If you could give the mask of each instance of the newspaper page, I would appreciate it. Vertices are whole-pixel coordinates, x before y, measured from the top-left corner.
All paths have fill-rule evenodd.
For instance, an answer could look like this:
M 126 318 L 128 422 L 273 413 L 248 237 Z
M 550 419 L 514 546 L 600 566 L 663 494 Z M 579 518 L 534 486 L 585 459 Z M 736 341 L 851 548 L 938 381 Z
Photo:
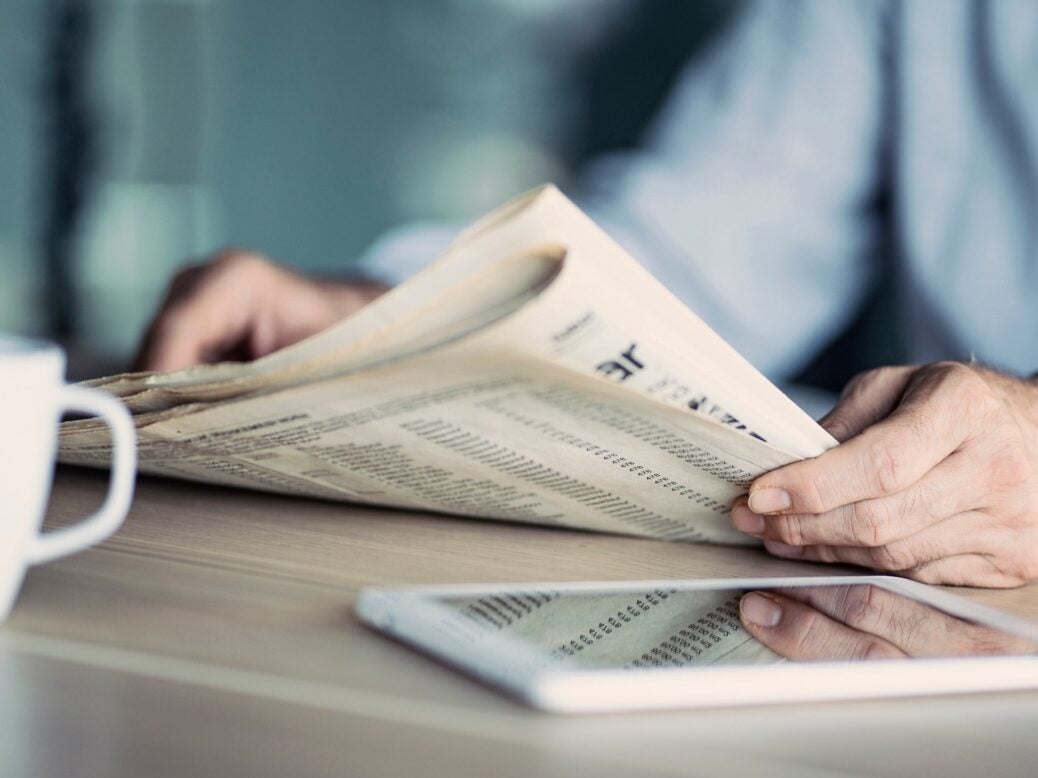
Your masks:
M 789 455 L 706 417 L 647 399 L 606 382 L 509 353 L 482 351 L 475 345 L 445 350 L 392 366 L 210 408 L 139 428 L 140 469 L 151 473 L 340 500 L 680 540 L 748 543 L 748 539 L 728 525 L 728 505 L 760 473 L 793 460 Z M 85 431 L 62 438 L 63 461 L 92 465 L 107 458 L 108 442 L 103 432 Z
M 587 342 L 587 330 L 614 326 L 619 340 L 641 334 L 641 348 L 661 352 L 649 370 L 642 369 L 636 356 L 623 350 L 595 367 L 628 385 L 747 430 L 762 429 L 773 444 L 801 457 L 816 456 L 836 442 L 666 289 L 553 186 L 546 186 L 503 206 L 462 234 L 445 256 L 401 286 L 332 328 L 303 342 L 247 364 L 200 366 L 168 374 L 119 376 L 90 383 L 122 396 L 133 411 L 155 411 L 181 404 L 218 401 L 352 371 L 407 356 L 464 335 L 511 312 L 546 286 L 544 257 L 561 261 L 565 277 L 551 283 L 557 304 L 546 320 L 548 327 L 529 347 L 579 359 L 573 351 Z
M 394 326 L 365 324 L 359 342 L 346 337 L 348 322 L 304 345 L 303 352 L 262 378 L 252 365 L 242 385 L 186 383 L 170 404 L 167 386 L 137 383 L 127 394 L 166 392 L 160 404 L 139 404 L 140 467 L 145 472 L 316 497 L 688 541 L 750 543 L 727 522 L 728 504 L 763 472 L 824 450 L 832 439 L 641 269 L 557 191 L 547 191 L 507 219 L 493 222 L 463 239 L 451 257 L 408 294 L 405 285 L 391 302 L 403 319 Z M 60 441 L 62 461 L 103 466 L 108 454 L 107 435 L 98 423 L 64 424 Z
M 531 666 L 506 668 L 521 675 L 544 670 L 625 669 L 704 666 L 716 664 L 772 664 L 786 661 L 744 630 L 739 615 L 740 590 L 682 590 L 668 586 L 630 592 L 585 592 L 521 589 L 477 596 L 437 598 L 437 616 L 423 627 L 401 624 L 402 636 L 422 642 L 422 629 L 435 631 L 438 637 L 470 651 L 502 642 L 525 645 Z

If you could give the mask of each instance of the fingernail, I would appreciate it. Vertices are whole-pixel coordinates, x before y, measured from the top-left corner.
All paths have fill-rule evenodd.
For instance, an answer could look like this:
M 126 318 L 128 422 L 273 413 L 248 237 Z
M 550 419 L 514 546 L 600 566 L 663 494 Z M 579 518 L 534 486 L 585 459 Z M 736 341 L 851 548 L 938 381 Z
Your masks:
M 798 557 L 803 555 L 804 551 L 803 547 L 787 545 L 783 543 L 775 541 L 764 541 L 765 548 L 771 553 L 777 556 L 786 557 Z
M 730 517 L 735 528 L 744 533 L 751 535 L 759 535 L 763 533 L 765 529 L 765 521 L 763 517 L 755 513 L 744 505 L 735 505 L 730 512 Z
M 740 613 L 745 620 L 761 626 L 770 628 L 778 625 L 782 616 L 782 608 L 776 601 L 757 593 L 749 593 L 740 600 Z
M 791 497 L 784 489 L 769 487 L 752 492 L 749 497 L 749 508 L 757 514 L 768 514 L 788 510 L 791 506 Z

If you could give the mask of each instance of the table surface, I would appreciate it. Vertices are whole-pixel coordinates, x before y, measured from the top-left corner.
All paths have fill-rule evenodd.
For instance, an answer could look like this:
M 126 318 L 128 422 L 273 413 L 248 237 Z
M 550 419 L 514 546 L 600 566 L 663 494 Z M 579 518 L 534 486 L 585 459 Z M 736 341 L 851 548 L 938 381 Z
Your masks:
M 130 516 L 115 537 L 88 551 L 30 571 L 13 615 L 0 636 L 0 776 L 119 776 L 528 775 L 957 775 L 1032 775 L 1037 756 L 1038 692 L 621 715 L 561 716 L 533 712 L 359 625 L 352 612 L 361 585 L 446 582 L 674 578 L 823 574 L 835 569 L 775 559 L 753 549 L 709 547 L 356 507 L 143 477 Z M 64 468 L 58 473 L 48 517 L 50 527 L 69 521 L 101 502 L 104 474 Z M 1038 586 L 1006 591 L 956 590 L 967 596 L 1038 620 Z

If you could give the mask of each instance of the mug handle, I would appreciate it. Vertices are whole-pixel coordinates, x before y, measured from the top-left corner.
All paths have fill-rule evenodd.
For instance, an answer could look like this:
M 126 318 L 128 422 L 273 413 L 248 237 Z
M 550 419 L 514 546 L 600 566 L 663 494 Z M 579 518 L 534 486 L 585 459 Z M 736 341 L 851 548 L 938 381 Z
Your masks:
M 81 412 L 101 417 L 110 428 L 113 440 L 111 474 L 105 502 L 98 511 L 73 525 L 37 535 L 28 545 L 26 559 L 29 564 L 40 564 L 79 551 L 103 540 L 117 530 L 128 512 L 133 494 L 137 456 L 135 429 L 129 413 L 118 399 L 102 391 L 65 384 L 60 391 L 59 400 L 61 409 Z

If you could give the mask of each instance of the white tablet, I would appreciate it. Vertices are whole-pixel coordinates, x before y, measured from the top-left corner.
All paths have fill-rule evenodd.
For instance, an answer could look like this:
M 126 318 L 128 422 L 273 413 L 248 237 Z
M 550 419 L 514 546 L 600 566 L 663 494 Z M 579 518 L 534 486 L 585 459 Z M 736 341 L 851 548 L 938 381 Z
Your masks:
M 502 584 L 363 589 L 356 608 L 361 621 L 537 708 L 559 712 L 601 712 L 1038 688 L 1038 625 L 910 580 L 881 576 L 770 579 Z M 768 626 L 743 620 L 751 612 Z

